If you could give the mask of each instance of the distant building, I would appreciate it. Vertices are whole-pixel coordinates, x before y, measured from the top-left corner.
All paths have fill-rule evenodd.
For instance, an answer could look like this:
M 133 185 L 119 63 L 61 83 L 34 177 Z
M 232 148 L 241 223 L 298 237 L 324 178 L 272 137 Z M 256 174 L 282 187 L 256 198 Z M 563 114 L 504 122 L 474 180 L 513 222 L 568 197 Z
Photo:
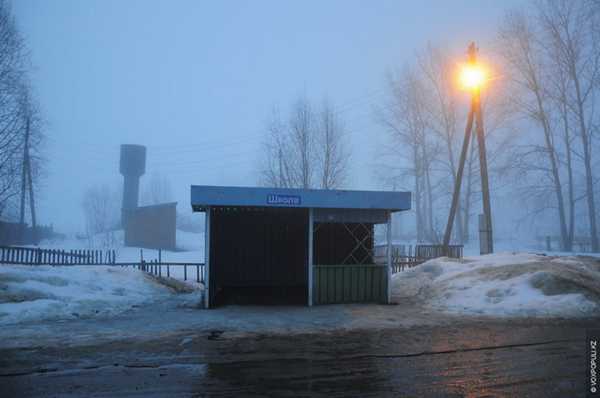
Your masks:
M 142 247 L 147 248 L 172 250 L 176 249 L 176 202 L 139 207 L 138 203 L 139 197 L 139 179 L 145 173 L 146 149 L 143 145 L 121 145 L 120 158 L 120 173 L 124 176 L 123 196 L 121 222 L 124 232 L 126 246 Z
M 50 239 L 64 236 L 65 235 L 55 233 L 52 225 L 38 225 L 34 228 L 25 224 L 14 222 L 10 222 L 0 221 L 0 245 L 28 245 L 32 244 L 37 245 L 39 241 L 46 239 Z
M 125 246 L 141 247 L 157 249 L 176 250 L 176 202 L 138 207 L 128 213 L 125 228 Z

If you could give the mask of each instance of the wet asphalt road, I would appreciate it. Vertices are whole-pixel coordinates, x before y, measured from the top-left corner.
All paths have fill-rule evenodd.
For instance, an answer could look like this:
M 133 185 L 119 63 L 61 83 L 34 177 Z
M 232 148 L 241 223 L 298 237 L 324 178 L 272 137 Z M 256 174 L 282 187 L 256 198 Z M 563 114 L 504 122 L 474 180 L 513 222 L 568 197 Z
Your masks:
M 0 348 L 0 397 L 93 397 L 136 396 L 140 397 L 215 396 L 370 396 L 515 397 L 584 397 L 586 364 L 585 338 L 587 329 L 600 326 L 600 320 L 583 321 L 501 320 L 465 320 L 446 325 L 377 330 L 336 331 L 314 334 L 289 335 L 183 330 L 158 335 L 154 338 L 142 340 L 129 338 L 95 344 Z

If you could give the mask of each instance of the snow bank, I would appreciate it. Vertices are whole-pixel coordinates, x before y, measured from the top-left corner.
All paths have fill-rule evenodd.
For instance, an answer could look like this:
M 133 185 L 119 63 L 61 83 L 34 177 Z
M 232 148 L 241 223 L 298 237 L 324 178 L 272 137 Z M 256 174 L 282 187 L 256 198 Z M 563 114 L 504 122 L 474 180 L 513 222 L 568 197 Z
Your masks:
M 393 294 L 398 299 L 413 297 L 423 301 L 429 307 L 452 313 L 480 314 L 498 316 L 559 316 L 563 317 L 596 316 L 600 314 L 600 262 L 591 258 L 575 257 L 557 257 L 520 253 L 516 254 L 502 253 L 484 256 L 467 257 L 462 260 L 442 258 L 429 261 L 411 270 L 393 275 Z
M 0 266 L 0 324 L 17 323 L 30 320 L 55 319 L 71 319 L 81 317 L 112 315 L 122 312 L 139 304 L 163 298 L 171 293 L 169 289 L 157 283 L 141 271 L 129 268 L 98 266 L 65 266 L 61 267 L 41 266 Z

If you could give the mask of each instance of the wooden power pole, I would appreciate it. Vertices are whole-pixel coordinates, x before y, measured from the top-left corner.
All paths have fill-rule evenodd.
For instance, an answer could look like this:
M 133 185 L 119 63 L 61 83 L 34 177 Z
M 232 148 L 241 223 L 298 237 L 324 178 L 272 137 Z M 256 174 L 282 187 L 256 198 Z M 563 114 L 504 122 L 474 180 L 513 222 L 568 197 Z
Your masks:
M 37 244 L 38 242 L 37 230 L 35 205 L 34 196 L 34 191 L 32 178 L 31 159 L 29 151 L 29 143 L 28 141 L 27 150 L 27 159 L 26 157 L 27 164 L 27 171 L 29 195 L 30 210 L 32 231 L 32 237 L 33 243 Z M 27 126 L 27 136 L 29 139 L 30 123 L 30 118 L 28 117 L 26 122 Z
M 26 125 L 23 156 L 22 165 L 21 196 L 20 199 L 20 213 L 21 243 L 24 243 L 25 221 L 25 207 L 26 191 L 29 190 L 29 199 L 32 227 L 33 242 L 37 244 L 36 220 L 34 196 L 29 148 L 30 128 L 30 117 L 27 116 L 26 121 Z
M 22 166 L 21 190 L 20 195 L 20 216 L 19 220 L 20 230 L 20 244 L 24 244 L 25 234 L 25 203 L 27 184 L 26 185 L 27 177 L 27 168 L 28 146 L 28 138 L 29 132 L 26 128 L 23 153 Z
M 473 122 L 475 120 L 480 163 L 483 203 L 483 219 L 480 226 L 480 239 L 485 240 L 480 243 L 481 254 L 493 253 L 492 221 L 489 188 L 483 119 L 481 104 L 480 87 L 473 87 L 471 102 L 461 153 L 447 225 L 445 231 L 443 244 L 446 250 L 450 242 L 454 222 L 460 198 L 460 193 L 465 163 L 472 132 Z M 468 64 L 474 67 L 477 63 L 477 50 L 474 43 L 470 43 L 468 50 Z

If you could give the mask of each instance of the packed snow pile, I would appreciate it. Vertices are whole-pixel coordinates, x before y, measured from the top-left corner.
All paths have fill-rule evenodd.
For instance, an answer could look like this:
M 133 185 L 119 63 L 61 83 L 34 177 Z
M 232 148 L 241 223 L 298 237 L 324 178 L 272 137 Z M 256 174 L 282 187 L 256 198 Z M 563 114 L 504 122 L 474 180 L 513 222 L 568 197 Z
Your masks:
M 143 272 L 130 268 L 99 266 L 66 266 L 62 267 L 40 266 L 1 266 L 0 271 L 0 324 L 16 323 L 30 320 L 59 319 L 72 319 L 82 317 L 113 315 L 124 311 L 142 303 L 163 298 L 171 293 L 168 288 L 156 282 Z
M 600 260 L 583 257 L 558 257 L 521 253 L 514 254 L 502 253 L 490 255 L 464 258 L 460 260 L 445 258 L 431 260 L 408 271 L 395 274 L 393 278 L 393 294 L 398 301 L 408 297 L 416 298 L 429 307 L 453 313 L 477 314 L 499 316 L 550 316 L 569 317 L 596 316 L 600 315 Z

